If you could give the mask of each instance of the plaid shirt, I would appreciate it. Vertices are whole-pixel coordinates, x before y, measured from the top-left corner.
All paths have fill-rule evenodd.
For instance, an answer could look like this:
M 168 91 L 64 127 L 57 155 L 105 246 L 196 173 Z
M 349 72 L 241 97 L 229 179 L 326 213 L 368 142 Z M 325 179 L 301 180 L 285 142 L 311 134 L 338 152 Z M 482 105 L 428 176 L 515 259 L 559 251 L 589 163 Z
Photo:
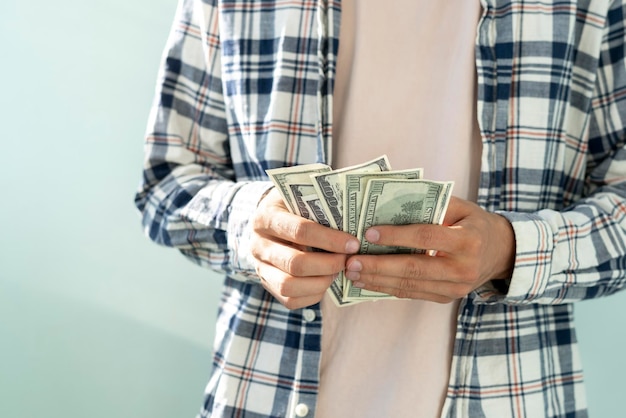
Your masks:
M 500 212 L 511 221 L 517 240 L 515 267 L 506 295 L 487 285 L 465 297 L 460 306 L 448 393 L 442 417 L 587 417 L 582 371 L 573 326 L 573 302 L 612 294 L 626 284 L 626 170 L 625 123 L 626 116 L 625 7 L 624 0 L 565 0 L 557 1 L 483 0 L 484 14 L 477 29 L 478 113 L 483 142 L 482 163 L 478 203 L 487 210 Z M 318 385 L 322 319 L 319 305 L 289 312 L 260 287 L 248 255 L 249 219 L 263 193 L 270 187 L 264 169 L 331 160 L 332 93 L 337 52 L 340 3 L 326 0 L 181 0 L 168 44 L 146 139 L 145 177 L 136 198 L 147 236 L 158 243 L 178 248 L 187 258 L 226 275 L 217 324 L 213 373 L 209 383 L 202 416 L 273 417 L 314 415 Z

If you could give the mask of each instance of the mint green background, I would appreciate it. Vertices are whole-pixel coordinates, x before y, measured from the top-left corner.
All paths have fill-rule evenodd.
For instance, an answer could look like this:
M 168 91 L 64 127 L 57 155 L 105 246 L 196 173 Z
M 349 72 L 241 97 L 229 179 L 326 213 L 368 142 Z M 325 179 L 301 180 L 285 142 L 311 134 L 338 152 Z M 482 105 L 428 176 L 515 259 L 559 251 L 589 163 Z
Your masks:
M 0 5 L 0 138 L 0 381 L 0 417 L 95 418 L 193 417 L 199 408 L 210 365 L 211 344 L 220 278 L 191 264 L 175 251 L 158 247 L 144 238 L 132 201 L 142 165 L 142 140 L 160 57 L 176 5 L 174 0 L 46 1 L 1 0 Z M 585 361 L 592 417 L 623 417 L 626 334 L 624 320 L 625 293 L 577 306 L 582 353 Z

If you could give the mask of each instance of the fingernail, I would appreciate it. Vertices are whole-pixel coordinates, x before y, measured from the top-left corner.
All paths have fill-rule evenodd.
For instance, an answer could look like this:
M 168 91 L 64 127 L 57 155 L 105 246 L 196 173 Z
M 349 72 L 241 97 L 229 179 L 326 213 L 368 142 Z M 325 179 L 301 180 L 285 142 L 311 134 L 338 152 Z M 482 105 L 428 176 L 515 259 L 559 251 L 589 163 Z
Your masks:
M 353 272 L 360 272 L 362 269 L 362 263 L 357 260 L 353 260 L 347 267 L 348 271 Z
M 375 229 L 370 228 L 370 229 L 367 230 L 365 234 L 365 238 L 370 242 L 374 243 L 378 241 L 380 238 L 380 233 Z
M 352 286 L 358 288 L 363 288 L 365 287 L 365 283 L 358 281 L 352 283 Z
M 345 247 L 346 253 L 357 253 L 360 248 L 360 244 L 358 240 L 351 240 L 347 242 Z
M 352 271 L 346 271 L 345 273 L 345 277 L 349 280 L 353 281 L 361 279 L 360 278 L 360 273 Z

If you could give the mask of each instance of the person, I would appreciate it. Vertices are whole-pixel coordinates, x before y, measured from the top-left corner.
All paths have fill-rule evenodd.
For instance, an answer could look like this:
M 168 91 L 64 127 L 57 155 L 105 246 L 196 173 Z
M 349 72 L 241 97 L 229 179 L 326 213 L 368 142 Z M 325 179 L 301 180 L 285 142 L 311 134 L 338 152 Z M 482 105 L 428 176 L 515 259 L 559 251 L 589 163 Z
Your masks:
M 624 38 L 626 5 L 623 0 L 536 2 L 508 0 L 395 1 L 243 1 L 181 0 L 167 46 L 147 133 L 144 178 L 136 197 L 146 234 L 157 243 L 172 246 L 194 262 L 225 274 L 216 328 L 213 365 L 201 417 L 337 417 L 584 417 L 588 415 L 573 318 L 573 302 L 610 295 L 626 284 L 626 68 Z M 427 178 L 456 182 L 443 225 L 374 226 L 364 237 L 377 244 L 436 250 L 438 257 L 422 254 L 359 255 L 357 238 L 290 213 L 267 177 L 266 169 L 321 162 L 340 168 L 358 163 L 386 153 L 394 169 L 424 167 Z M 401 298 L 335 307 L 325 291 L 341 270 L 357 287 L 387 293 Z

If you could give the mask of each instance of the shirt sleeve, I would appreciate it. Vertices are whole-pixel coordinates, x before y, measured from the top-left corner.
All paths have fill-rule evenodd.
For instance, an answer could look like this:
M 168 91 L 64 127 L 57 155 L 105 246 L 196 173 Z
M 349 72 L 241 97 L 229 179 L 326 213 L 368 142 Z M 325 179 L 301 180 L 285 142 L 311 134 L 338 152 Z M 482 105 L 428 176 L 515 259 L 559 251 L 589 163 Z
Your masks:
M 589 133 L 589 152 L 586 179 L 586 197 L 562 211 L 545 210 L 534 213 L 499 212 L 512 223 L 516 238 L 516 257 L 514 270 L 506 294 L 499 293 L 490 285 L 476 291 L 479 301 L 490 303 L 502 302 L 516 304 L 540 303 L 545 304 L 567 303 L 612 294 L 626 286 L 626 61 L 624 56 L 625 8 L 622 1 L 616 1 L 609 13 L 604 35 L 591 110 Z
M 176 248 L 197 264 L 227 273 L 232 277 L 242 280 L 256 280 L 254 268 L 249 256 L 250 218 L 260 199 L 272 185 L 268 181 L 241 182 L 236 179 L 229 150 L 226 108 L 222 88 L 218 10 L 212 1 L 180 0 L 175 20 L 169 36 L 158 79 L 156 95 L 149 119 L 145 140 L 145 158 L 142 182 L 135 198 L 136 205 L 141 213 L 144 231 L 156 243 Z

